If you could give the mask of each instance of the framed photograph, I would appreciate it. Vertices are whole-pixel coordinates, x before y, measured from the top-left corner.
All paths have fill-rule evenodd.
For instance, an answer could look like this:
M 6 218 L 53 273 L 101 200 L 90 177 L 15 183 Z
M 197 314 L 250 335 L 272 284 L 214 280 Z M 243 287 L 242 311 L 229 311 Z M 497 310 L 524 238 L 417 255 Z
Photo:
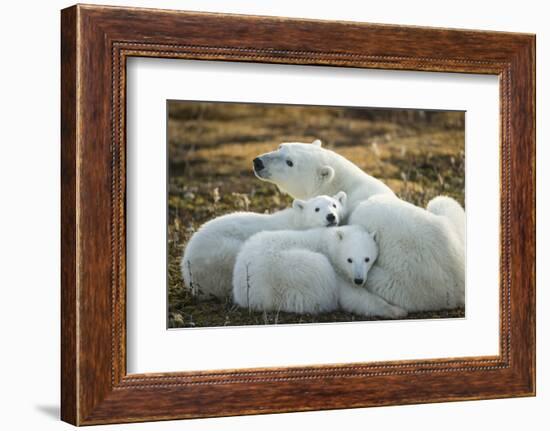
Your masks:
M 62 287 L 62 419 L 76 425 L 97 424 L 528 396 L 535 395 L 535 35 L 79 5 L 62 10 Z

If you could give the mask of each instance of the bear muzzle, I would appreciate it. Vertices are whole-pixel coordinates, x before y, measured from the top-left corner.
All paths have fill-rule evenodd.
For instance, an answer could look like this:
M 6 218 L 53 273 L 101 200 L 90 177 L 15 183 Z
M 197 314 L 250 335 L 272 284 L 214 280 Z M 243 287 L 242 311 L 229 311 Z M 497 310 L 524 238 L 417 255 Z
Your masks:
M 336 217 L 333 213 L 329 213 L 328 215 L 327 213 L 326 219 L 328 223 L 327 222 L 327 227 L 337 226 L 338 224 Z
M 262 158 L 256 157 L 258 158 L 253 159 L 253 163 L 254 171 L 257 172 L 258 172 L 264 169 L 264 165 L 261 159 Z

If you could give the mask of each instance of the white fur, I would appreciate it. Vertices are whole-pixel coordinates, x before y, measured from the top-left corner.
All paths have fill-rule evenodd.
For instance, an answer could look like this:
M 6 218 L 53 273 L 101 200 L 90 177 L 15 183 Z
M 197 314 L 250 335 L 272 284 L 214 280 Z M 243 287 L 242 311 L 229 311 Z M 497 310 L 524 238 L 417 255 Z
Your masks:
M 463 244 L 465 244 L 465 229 L 466 225 L 465 216 L 465 211 L 456 200 L 446 196 L 437 196 L 429 202 L 426 208 L 429 212 L 439 216 L 446 217 L 451 222 L 459 236 Z
M 296 143 L 284 143 L 280 145 L 279 149 L 259 156 L 264 168 L 259 171 L 255 169 L 256 176 L 261 180 L 273 183 L 283 191 L 296 198 L 305 199 L 322 194 L 332 195 L 341 190 L 346 192 L 348 197 L 348 209 L 351 213 L 357 204 L 376 194 L 385 194 L 394 196 L 393 191 L 381 181 L 367 174 L 354 164 L 333 151 L 322 148 L 320 140 L 316 140 L 312 144 Z M 287 165 L 290 160 L 292 166 Z
M 222 216 L 209 221 L 200 227 L 187 244 L 181 263 L 181 269 L 185 283 L 191 290 L 194 295 L 205 297 L 213 296 L 222 298 L 230 294 L 231 290 L 232 274 L 237 254 L 244 242 L 253 235 L 261 231 L 268 231 L 286 229 L 303 229 L 333 225 L 337 225 L 341 220 L 345 212 L 346 196 L 345 192 L 339 192 L 334 197 L 324 196 L 315 197 L 307 201 L 295 200 L 292 207 L 272 214 L 261 214 L 250 212 L 237 212 Z M 332 223 L 326 217 L 335 218 Z
M 294 143 L 282 144 L 278 150 L 259 156 L 265 168 L 255 173 L 262 180 L 274 183 L 282 190 L 295 197 L 306 198 L 316 194 L 329 194 L 336 190 L 344 190 L 348 196 L 349 224 L 359 224 L 371 231 L 378 231 L 380 238 L 380 255 L 377 263 L 372 269 L 367 285 L 368 289 L 390 302 L 411 311 L 448 309 L 464 305 L 465 254 L 464 249 L 464 211 L 459 204 L 449 198 L 439 197 L 431 201 L 427 211 L 397 198 L 386 185 L 365 173 L 351 162 L 332 151 L 321 148 L 320 140 L 312 144 Z M 287 159 L 293 162 L 290 168 L 286 163 Z
M 380 252 L 376 265 L 372 268 L 367 285 L 368 289 L 390 302 L 402 307 L 409 311 L 418 311 L 448 309 L 464 306 L 464 284 L 465 270 L 463 237 L 452 220 L 444 216 L 437 215 L 399 199 L 381 195 L 377 195 L 358 205 L 350 217 L 350 222 L 378 232 Z
M 268 311 L 283 311 L 299 313 L 316 313 L 330 311 L 341 308 L 347 311 L 367 316 L 401 317 L 407 314 L 401 309 L 389 304 L 363 287 L 370 269 L 377 256 L 378 250 L 374 237 L 358 226 L 347 226 L 331 229 L 313 229 L 300 232 L 294 231 L 261 232 L 250 238 L 243 246 L 237 257 L 233 277 L 233 297 L 236 304 L 253 310 Z

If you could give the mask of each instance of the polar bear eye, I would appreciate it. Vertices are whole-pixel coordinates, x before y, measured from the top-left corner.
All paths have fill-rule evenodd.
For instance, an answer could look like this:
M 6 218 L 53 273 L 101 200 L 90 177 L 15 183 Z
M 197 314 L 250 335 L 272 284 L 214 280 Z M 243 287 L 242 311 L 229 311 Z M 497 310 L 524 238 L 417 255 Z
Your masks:
M 369 262 L 370 260 L 369 256 L 368 258 L 367 256 L 365 259 L 365 262 Z
M 315 212 L 319 212 L 320 208 L 316 207 L 318 208 L 315 208 Z
M 333 204 L 333 207 L 336 208 L 336 204 Z
M 350 264 L 351 263 L 353 262 L 352 258 L 348 258 L 347 260 Z
M 289 167 L 292 167 L 293 166 L 293 162 L 291 160 L 287 160 L 286 163 Z

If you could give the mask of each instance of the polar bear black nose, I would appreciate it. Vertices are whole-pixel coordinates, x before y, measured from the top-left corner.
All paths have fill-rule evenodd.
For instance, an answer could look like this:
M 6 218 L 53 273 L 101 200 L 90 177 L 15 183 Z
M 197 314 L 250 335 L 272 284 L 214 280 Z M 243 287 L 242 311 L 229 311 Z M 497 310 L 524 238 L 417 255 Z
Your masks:
M 335 221 L 335 215 L 331 213 L 326 216 L 327 221 L 331 222 Z
M 264 167 L 262 160 L 259 158 L 255 158 L 253 161 L 254 170 L 257 172 L 262 170 Z
M 363 283 L 363 279 L 357 278 L 355 280 L 354 278 L 354 283 L 358 285 L 362 285 Z

